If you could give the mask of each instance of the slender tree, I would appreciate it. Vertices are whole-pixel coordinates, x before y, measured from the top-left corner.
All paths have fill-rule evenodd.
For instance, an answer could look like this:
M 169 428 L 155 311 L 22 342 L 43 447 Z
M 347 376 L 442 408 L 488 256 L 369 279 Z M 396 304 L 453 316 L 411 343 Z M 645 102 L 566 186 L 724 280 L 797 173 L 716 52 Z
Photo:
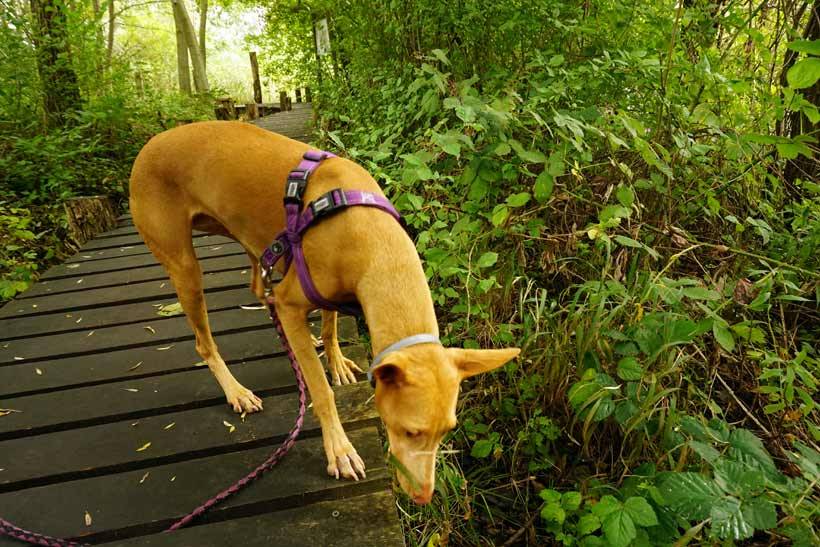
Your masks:
M 204 62 L 202 58 L 193 25 L 183 0 L 171 0 L 174 11 L 177 28 L 181 26 L 190 57 L 195 89 L 197 93 L 209 92 L 209 87 Z
M 188 59 L 188 46 L 185 35 L 184 28 L 184 23 L 178 10 L 174 7 L 172 2 L 174 20 L 175 24 L 177 58 L 178 78 L 180 91 L 187 94 L 191 94 L 192 90 L 189 64 Z
M 208 0 L 198 0 L 199 14 L 199 44 L 200 54 L 202 58 L 203 66 L 207 68 L 206 49 L 206 32 L 208 8 Z
M 82 106 L 77 76 L 72 66 L 70 53 L 66 15 L 66 7 L 63 0 L 30 0 L 31 13 L 34 25 L 33 39 L 37 57 L 37 66 L 43 93 L 43 105 L 46 127 L 63 126 L 69 120 L 68 113 Z

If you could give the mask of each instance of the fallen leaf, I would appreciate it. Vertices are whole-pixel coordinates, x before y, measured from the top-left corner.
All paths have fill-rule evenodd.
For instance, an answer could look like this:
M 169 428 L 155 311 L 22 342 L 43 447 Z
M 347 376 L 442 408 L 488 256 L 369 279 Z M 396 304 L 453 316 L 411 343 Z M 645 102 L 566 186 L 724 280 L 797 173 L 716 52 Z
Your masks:
M 207 362 L 205 361 L 201 361 L 196 363 L 192 366 L 198 367 L 207 366 Z
M 223 421 L 223 425 L 224 425 L 229 429 L 229 433 L 233 433 L 234 432 L 236 428 L 230 423 L 224 420 Z
M 3 345 L 3 349 L 7 349 L 8 348 L 10 344 L 8 343 L 7 343 Z
M 150 447 L 152 443 L 150 442 L 149 441 L 135 451 L 140 452 L 144 451 Z
M 12 413 L 22 413 L 22 411 L 14 409 L 10 409 L 0 408 L 0 417 L 3 417 L 8 415 Z
M 68 267 L 66 268 L 70 269 L 74 269 L 80 267 L 80 264 L 70 264 L 66 266 Z
M 156 334 L 156 332 L 154 328 L 150 326 L 146 326 L 143 328 L 152 334 Z
M 168 430 L 172 429 L 175 425 L 175 422 L 171 422 L 162 429 L 167 430 Z
M 164 282 L 160 284 L 159 288 L 164 288 L 166 285 L 166 283 Z
M 174 482 L 176 478 L 176 476 L 173 476 L 170 480 L 170 482 Z
M 150 474 L 150 471 L 147 471 L 142 477 L 139 482 L 139 484 L 142 484 L 147 478 Z
M 180 303 L 176 301 L 176 303 L 165 305 L 161 305 L 157 313 L 159 315 L 169 317 L 167 316 L 171 316 L 180 315 L 184 313 L 184 312 Z
M 84 519 L 85 523 L 86 526 L 89 527 L 92 525 L 92 518 L 88 511 L 85 511 Z
M 214 247 L 210 248 L 210 250 L 215 251 L 219 250 L 223 247 L 219 246 Z
M 84 319 L 81 316 L 80 318 L 79 318 L 74 322 L 78 324 Z
M 138 392 L 139 390 L 135 388 L 123 388 L 123 390 L 134 393 Z
M 24 357 L 14 356 L 13 359 L 19 361 L 24 360 Z
M 92 258 L 92 256 L 90 255 L 82 255 L 83 258 Z
M 241 305 L 240 308 L 244 310 L 260 310 L 265 309 L 265 306 L 261 305 Z
M 164 351 L 170 349 L 175 345 L 172 344 L 168 346 L 165 346 L 156 348 L 157 351 Z
M 242 275 L 243 275 L 247 274 L 247 270 L 243 270 L 239 273 Z
M 131 426 L 134 427 L 138 426 L 140 422 L 138 421 L 131 423 Z
M 35 368 L 35 371 L 37 375 L 43 375 L 43 371 L 39 368 Z
M 144 363 L 141 361 L 132 366 L 127 370 L 132 371 L 136 369 L 142 365 Z
M 81 279 L 77 280 L 76 284 L 81 284 L 83 281 L 82 277 Z
M 93 335 L 95 331 L 94 330 L 90 331 L 87 335 L 87 337 L 89 337 Z
M 32 308 L 36 308 L 39 306 L 36 304 L 32 304 Z

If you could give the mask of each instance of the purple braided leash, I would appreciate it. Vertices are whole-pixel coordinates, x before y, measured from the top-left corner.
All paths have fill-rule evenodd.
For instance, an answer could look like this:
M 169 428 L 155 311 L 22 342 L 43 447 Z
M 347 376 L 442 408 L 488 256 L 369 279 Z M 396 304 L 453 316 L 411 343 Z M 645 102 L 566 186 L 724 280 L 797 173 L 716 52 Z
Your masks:
M 244 477 L 229 487 L 208 500 L 168 528 L 165 532 L 170 532 L 183 527 L 219 503 L 239 492 L 272 468 L 284 457 L 294 444 L 303 426 L 306 410 L 306 401 L 307 395 L 305 382 L 295 356 L 290 346 L 273 304 L 269 302 L 268 306 L 270 317 L 287 352 L 291 366 L 295 375 L 299 396 L 299 404 L 298 415 L 294 425 L 287 437 L 271 456 Z M 44 535 L 25 530 L 16 526 L 0 517 L 0 536 L 7 536 L 30 544 L 51 547 L 82 547 L 88 544 L 83 544 Z

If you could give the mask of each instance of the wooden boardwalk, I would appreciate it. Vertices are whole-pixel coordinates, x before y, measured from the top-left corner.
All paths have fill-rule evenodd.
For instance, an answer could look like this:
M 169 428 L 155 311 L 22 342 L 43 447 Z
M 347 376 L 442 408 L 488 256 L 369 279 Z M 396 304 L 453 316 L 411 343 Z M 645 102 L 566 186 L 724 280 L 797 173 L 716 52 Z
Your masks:
M 177 302 L 172 286 L 126 216 L 121 217 L 119 227 L 87 243 L 77 255 L 46 272 L 39 283 L 0 310 L 0 410 L 0 471 L 0 517 L 35 531 L 95 544 L 199 546 L 314 545 L 388 546 L 403 544 L 370 388 L 365 382 L 336 389 L 339 412 L 350 437 L 369 468 L 366 481 L 344 482 L 328 478 L 320 430 L 310 411 L 301 438 L 277 468 L 188 528 L 169 534 L 159 533 L 183 515 L 251 470 L 279 444 L 291 427 L 297 410 L 296 387 L 286 356 L 265 313 L 249 292 L 249 261 L 239 244 L 223 237 L 195 234 L 194 243 L 203 269 L 212 329 L 224 357 L 239 381 L 265 399 L 265 411 L 242 419 L 230 410 L 219 387 L 195 351 L 193 335 L 183 315 L 159 316 L 160 306 Z M 260 119 L 258 125 L 306 140 L 311 105 L 294 104 L 294 111 Z M 340 329 L 346 354 L 363 365 L 367 354 L 358 344 L 355 323 L 350 317 L 342 319 Z M 0 546 L 22 544 L 1 537 Z

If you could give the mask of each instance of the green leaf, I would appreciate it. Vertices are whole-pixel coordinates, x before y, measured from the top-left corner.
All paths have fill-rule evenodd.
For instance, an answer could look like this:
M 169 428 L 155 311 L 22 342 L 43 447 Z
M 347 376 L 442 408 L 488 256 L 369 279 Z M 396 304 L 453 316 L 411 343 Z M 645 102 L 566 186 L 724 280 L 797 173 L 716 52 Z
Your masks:
M 593 514 L 585 514 L 580 518 L 576 527 L 576 530 L 579 536 L 587 535 L 599 529 L 601 525 L 600 519 Z
M 712 530 L 720 539 L 730 539 L 739 540 L 748 538 L 752 536 L 754 532 L 754 528 L 746 521 L 743 514 L 740 509 L 740 503 L 736 498 L 730 497 L 724 497 L 714 503 L 710 511 L 710 516 L 712 520 Z
M 715 320 L 712 325 L 712 330 L 716 340 L 724 350 L 731 353 L 735 347 L 735 341 L 730 329 L 725 322 Z
M 638 496 L 634 496 L 627 499 L 624 505 L 624 509 L 636 524 L 643 527 L 650 527 L 659 524 L 654 510 L 648 502 L 642 497 Z
M 774 528 L 777 524 L 777 514 L 774 504 L 769 501 L 762 496 L 758 496 L 751 499 L 743 501 L 741 507 L 744 518 L 748 523 L 756 529 L 763 530 Z
M 787 71 L 787 80 L 791 89 L 799 89 L 811 87 L 820 77 L 820 58 L 810 57 L 799 61 Z
M 686 518 L 700 520 L 707 518 L 714 503 L 723 497 L 723 493 L 714 481 L 698 473 L 687 472 L 669 474 L 666 479 L 661 482 L 659 489 L 662 495 L 672 508 Z
M 525 205 L 529 202 L 531 195 L 527 192 L 522 192 L 520 193 L 514 194 L 508 197 L 506 201 L 507 205 L 511 207 L 519 207 Z
M 476 442 L 473 446 L 471 450 L 471 456 L 475 458 L 485 458 L 489 456 L 492 451 L 494 444 L 491 440 L 483 439 Z
M 771 457 L 765 448 L 761 440 L 748 430 L 739 428 L 732 431 L 729 438 L 729 444 L 733 451 L 733 454 L 743 456 L 742 460 L 753 464 L 771 476 L 775 476 L 779 475 L 776 467 Z
M 591 512 L 600 519 L 604 519 L 608 515 L 613 512 L 621 509 L 622 505 L 613 495 L 604 495 L 598 502 L 591 506 Z
M 694 300 L 704 300 L 711 301 L 720 299 L 720 294 L 716 291 L 707 289 L 703 287 L 699 287 L 686 287 L 682 289 L 682 294 Z
M 557 54 L 559 55 L 554 55 L 549 61 L 549 66 L 554 67 L 561 66 L 559 65 L 563 64 L 565 59 L 563 55 Z
M 497 262 L 498 257 L 498 253 L 494 252 L 486 252 L 477 260 L 477 267 L 484 268 L 492 266 Z
M 717 461 L 721 454 L 710 445 L 696 440 L 690 440 L 688 444 L 698 455 L 706 461 L 712 463 Z
M 543 171 L 536 179 L 533 190 L 536 200 L 541 203 L 546 202 L 552 195 L 554 187 L 554 177 L 547 171 Z
M 635 526 L 633 520 L 623 508 L 610 513 L 603 521 L 602 526 L 603 531 L 608 543 L 612 547 L 626 547 L 637 535 Z
M 497 205 L 494 209 L 491 216 L 491 221 L 494 226 L 499 226 L 505 222 L 509 215 L 509 209 L 504 205 Z
M 787 44 L 788 49 L 799 52 L 817 56 L 820 56 L 820 40 L 815 40 L 811 41 L 805 40 L 798 40 Z
M 619 186 L 616 191 L 616 195 L 618 202 L 622 205 L 627 208 L 631 208 L 634 202 L 635 197 L 632 189 L 628 186 Z
M 566 517 L 566 514 L 563 508 L 559 504 L 552 502 L 554 503 L 548 503 L 543 506 L 540 513 L 541 518 L 549 522 L 555 522 L 562 525 Z
M 582 502 L 582 497 L 580 492 L 573 491 L 569 491 L 564 493 L 561 498 L 561 506 L 565 509 L 571 511 L 578 510 Z
M 643 371 L 641 366 L 634 357 L 624 357 L 617 363 L 617 375 L 622 379 L 626 381 L 636 381 L 641 380 Z
M 539 492 L 539 497 L 543 500 L 548 503 L 558 503 L 561 498 L 561 493 L 553 489 L 544 489 Z

